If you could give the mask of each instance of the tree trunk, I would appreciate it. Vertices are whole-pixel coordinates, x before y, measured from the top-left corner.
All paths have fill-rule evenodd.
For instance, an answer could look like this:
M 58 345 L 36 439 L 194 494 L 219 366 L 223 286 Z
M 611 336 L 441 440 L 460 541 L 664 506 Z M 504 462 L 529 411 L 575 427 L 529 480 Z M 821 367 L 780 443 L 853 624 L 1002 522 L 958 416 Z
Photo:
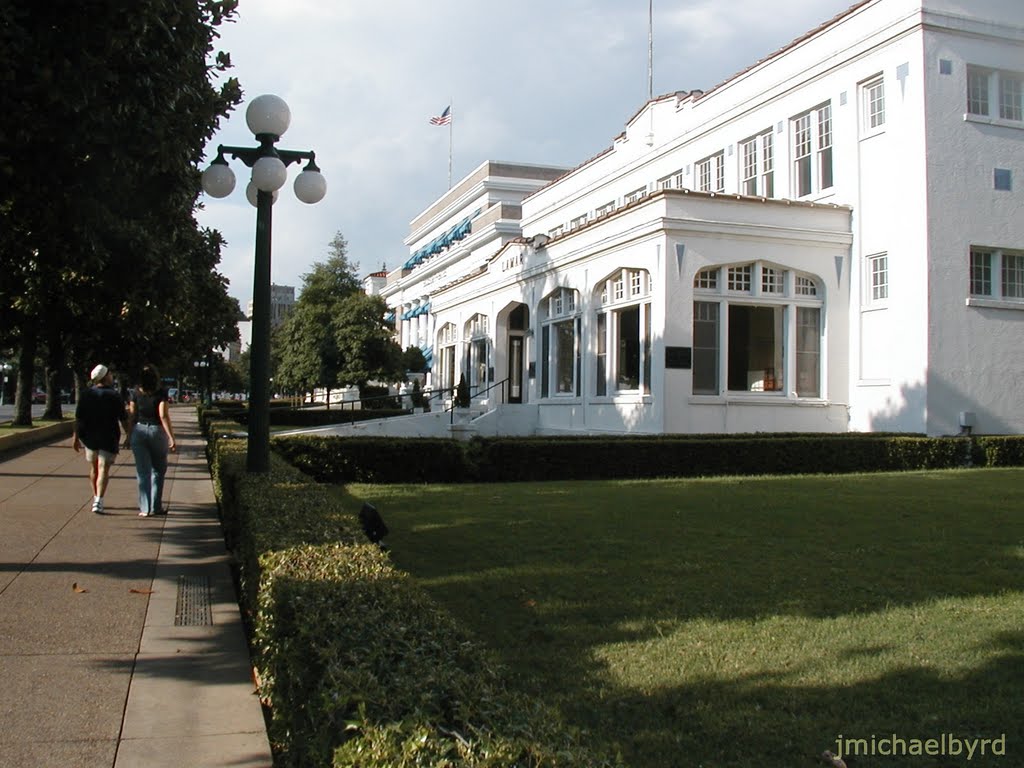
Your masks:
M 46 406 L 42 418 L 56 420 L 62 420 L 63 416 L 61 404 L 60 375 L 65 366 L 63 341 L 59 338 L 59 333 L 55 332 L 47 345 L 47 359 L 45 371 L 46 381 Z
M 15 400 L 15 411 L 12 426 L 32 427 L 32 415 L 31 410 L 32 404 L 34 369 L 34 362 L 37 344 L 36 324 L 30 320 L 22 325 L 21 344 L 19 350 L 19 359 Z

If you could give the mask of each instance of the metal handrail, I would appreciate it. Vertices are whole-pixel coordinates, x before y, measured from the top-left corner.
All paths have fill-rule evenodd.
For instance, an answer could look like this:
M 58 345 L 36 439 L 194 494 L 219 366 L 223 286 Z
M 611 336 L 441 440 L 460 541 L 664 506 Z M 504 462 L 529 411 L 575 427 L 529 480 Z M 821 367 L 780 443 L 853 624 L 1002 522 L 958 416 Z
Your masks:
M 503 404 L 507 401 L 506 394 L 506 388 L 511 378 L 507 377 L 505 379 L 493 383 L 485 389 L 481 391 L 477 391 L 471 398 L 480 398 L 485 395 L 493 389 L 497 387 L 501 387 L 501 403 Z M 454 424 L 454 414 L 456 406 L 455 398 L 453 397 L 451 406 L 447 410 L 451 413 L 450 420 Z

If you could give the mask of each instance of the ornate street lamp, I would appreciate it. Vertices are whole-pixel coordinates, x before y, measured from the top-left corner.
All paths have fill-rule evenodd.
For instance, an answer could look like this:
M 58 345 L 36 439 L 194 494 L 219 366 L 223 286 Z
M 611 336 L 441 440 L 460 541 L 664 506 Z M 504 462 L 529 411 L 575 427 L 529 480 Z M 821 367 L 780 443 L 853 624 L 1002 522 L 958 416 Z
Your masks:
M 274 145 L 286 131 L 290 123 L 290 110 L 282 99 L 273 95 L 262 95 L 250 102 L 246 112 L 247 124 L 259 143 L 259 147 L 249 148 L 220 145 L 216 157 L 202 175 L 203 190 L 212 197 L 224 198 L 235 188 L 235 176 L 224 157 L 226 153 L 253 169 L 246 195 L 257 209 L 251 350 L 247 469 L 251 472 L 269 471 L 269 399 L 271 260 L 271 207 L 278 191 L 287 182 L 287 165 L 302 160 L 309 161 L 294 182 L 294 193 L 301 202 L 312 204 L 319 202 L 326 194 L 326 181 L 316 165 L 314 152 L 277 149 Z
M 6 362 L 0 363 L 0 405 L 5 405 L 5 393 L 7 388 L 8 374 L 13 370 L 13 366 Z
M 208 360 L 199 360 L 193 362 L 202 390 L 201 393 L 201 402 L 207 406 L 211 406 L 212 397 L 210 393 L 209 366 L 210 364 Z

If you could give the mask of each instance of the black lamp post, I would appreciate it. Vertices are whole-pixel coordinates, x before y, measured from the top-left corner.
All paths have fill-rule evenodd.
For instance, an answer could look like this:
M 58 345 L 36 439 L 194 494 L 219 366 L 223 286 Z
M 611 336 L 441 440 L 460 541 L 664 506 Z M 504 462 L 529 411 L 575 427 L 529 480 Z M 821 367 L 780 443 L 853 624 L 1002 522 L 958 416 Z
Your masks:
M 193 365 L 197 370 L 197 374 L 200 380 L 201 392 L 201 402 L 208 407 L 211 403 L 209 367 L 210 363 L 208 359 L 193 361 Z
M 0 363 L 0 405 L 4 405 L 8 379 L 8 374 L 13 370 L 13 366 L 6 362 Z
M 250 102 L 246 112 L 247 123 L 260 145 L 249 148 L 220 145 L 217 156 L 203 175 L 203 189 L 214 198 L 226 197 L 235 187 L 235 177 L 223 155 L 228 154 L 252 168 L 252 179 L 246 191 L 249 201 L 257 207 L 252 323 L 247 468 L 251 473 L 269 471 L 269 402 L 271 259 L 271 207 L 278 191 L 287 180 L 287 165 L 302 160 L 309 160 L 294 182 L 294 192 L 300 201 L 311 204 L 319 202 L 326 194 L 326 182 L 315 163 L 315 152 L 276 149 L 274 145 L 289 127 L 290 111 L 286 103 L 277 96 L 263 95 Z

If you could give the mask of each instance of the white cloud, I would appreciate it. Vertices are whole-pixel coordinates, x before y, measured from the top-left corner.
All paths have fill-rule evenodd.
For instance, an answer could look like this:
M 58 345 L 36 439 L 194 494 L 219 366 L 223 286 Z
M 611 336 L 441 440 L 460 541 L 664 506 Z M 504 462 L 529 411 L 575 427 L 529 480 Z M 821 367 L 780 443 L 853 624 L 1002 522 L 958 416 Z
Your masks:
M 574 166 L 607 147 L 647 98 L 648 3 L 638 0 L 530 0 L 498 5 L 460 0 L 361 2 L 354 0 L 241 0 L 238 21 L 223 28 L 219 48 L 229 52 L 247 100 L 263 93 L 276 93 L 290 104 L 293 122 L 279 146 L 313 151 L 328 182 L 328 197 L 313 207 L 296 202 L 289 183 L 274 206 L 272 280 L 297 287 L 314 262 L 323 260 L 337 230 L 349 241 L 349 256 L 365 272 L 396 265 L 409 255 L 403 244 L 409 221 L 447 190 L 448 129 L 427 123 L 452 100 L 454 115 L 453 182 L 487 159 Z M 654 94 L 714 86 L 847 8 L 853 0 L 776 0 L 769 13 L 761 0 L 654 0 Z M 243 199 L 249 171 L 235 160 L 238 189 L 228 200 L 206 200 L 200 223 L 220 230 L 228 241 L 220 267 L 244 309 L 251 295 L 255 210 Z M 218 143 L 253 145 L 244 121 L 245 103 L 224 122 L 207 153 L 212 158 Z

